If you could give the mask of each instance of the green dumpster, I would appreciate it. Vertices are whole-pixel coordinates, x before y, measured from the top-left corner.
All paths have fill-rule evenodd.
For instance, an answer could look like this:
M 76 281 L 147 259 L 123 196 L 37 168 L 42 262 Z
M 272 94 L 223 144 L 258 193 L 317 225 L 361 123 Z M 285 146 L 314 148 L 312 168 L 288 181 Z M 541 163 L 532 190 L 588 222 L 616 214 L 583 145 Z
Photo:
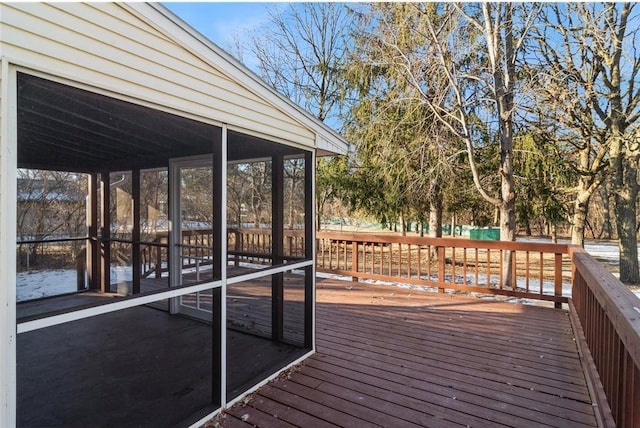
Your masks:
M 470 239 L 475 240 L 500 240 L 500 229 L 495 227 L 488 227 L 486 228 L 481 228 L 471 229 L 469 233 L 470 233 Z

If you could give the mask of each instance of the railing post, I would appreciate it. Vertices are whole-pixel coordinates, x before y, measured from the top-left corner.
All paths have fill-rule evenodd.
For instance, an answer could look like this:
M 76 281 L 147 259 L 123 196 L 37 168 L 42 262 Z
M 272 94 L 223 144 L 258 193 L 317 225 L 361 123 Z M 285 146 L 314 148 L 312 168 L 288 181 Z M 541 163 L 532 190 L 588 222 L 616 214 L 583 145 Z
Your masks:
M 81 291 L 87 288 L 85 282 L 85 274 L 87 271 L 87 248 L 88 247 L 84 246 L 76 257 L 77 286 L 77 290 Z
M 157 244 L 156 249 L 155 271 L 155 278 L 157 279 L 161 278 L 162 274 L 162 246 Z M 161 245 L 161 238 L 157 238 L 153 241 Z
M 240 230 L 236 230 L 234 231 L 235 239 L 235 243 L 234 247 L 236 253 L 234 257 L 234 266 L 239 266 L 239 263 L 240 253 L 242 250 L 243 245 L 242 238 L 242 234 Z
M 437 247 L 438 269 L 438 280 L 441 285 L 445 282 L 445 248 L 441 246 Z M 439 284 L 438 289 L 438 293 L 444 293 L 445 289 Z
M 554 297 L 562 297 L 562 254 L 557 253 L 555 254 L 554 277 Z M 557 309 L 561 309 L 563 304 L 559 301 L 555 301 L 553 306 Z
M 512 251 L 511 252 L 511 285 L 513 289 L 513 290 L 517 290 L 517 266 L 516 251 L 514 250 Z M 526 274 L 528 275 L 528 271 Z
M 358 241 L 354 240 L 352 242 L 352 247 L 351 251 L 352 255 L 352 265 L 351 270 L 354 274 L 358 272 L 359 259 L 358 248 Z M 354 282 L 358 282 L 359 280 L 358 276 L 353 275 L 355 276 L 352 276 L 352 281 Z
M 287 236 L 287 238 L 288 248 L 285 248 L 285 254 L 289 256 L 293 256 L 295 255 L 294 253 L 293 236 Z

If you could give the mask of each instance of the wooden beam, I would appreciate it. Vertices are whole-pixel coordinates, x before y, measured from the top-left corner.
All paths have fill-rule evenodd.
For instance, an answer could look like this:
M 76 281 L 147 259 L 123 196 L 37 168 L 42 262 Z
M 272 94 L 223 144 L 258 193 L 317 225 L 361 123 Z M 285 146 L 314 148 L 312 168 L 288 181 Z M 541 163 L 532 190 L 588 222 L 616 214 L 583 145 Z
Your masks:
M 102 173 L 102 215 L 101 234 L 100 238 L 102 257 L 101 269 L 102 271 L 101 284 L 100 288 L 102 292 L 110 292 L 110 264 L 111 260 L 110 229 L 111 220 L 110 215 L 110 173 L 106 171 Z
M 226 184 L 223 178 L 223 169 L 226 163 L 222 153 L 221 144 L 213 144 L 213 166 L 212 170 L 213 190 L 213 217 L 212 243 L 213 265 L 213 277 L 216 281 L 222 278 L 222 266 L 226 261 L 223 252 L 223 240 L 227 239 L 222 231 L 224 227 L 222 212 L 227 209 L 223 205 L 223 188 Z
M 141 269 L 140 241 L 141 237 L 140 229 L 141 209 L 140 200 L 141 196 L 140 183 L 140 168 L 132 169 L 131 177 L 132 183 L 133 213 L 132 248 L 132 261 L 133 277 L 132 292 L 134 295 L 140 293 Z
M 89 263 L 88 267 L 89 277 L 89 288 L 95 290 L 100 289 L 100 244 L 98 238 L 98 230 L 99 226 L 98 221 L 98 196 L 100 183 L 99 174 L 93 172 L 90 176 L 89 196 L 88 218 L 89 228 Z
M 313 259 L 314 255 L 315 237 L 314 229 L 315 225 L 315 217 L 314 213 L 315 203 L 315 198 L 313 181 L 315 174 L 315 168 L 313 152 L 305 152 L 305 163 L 304 186 L 305 203 L 304 207 L 305 213 L 305 229 L 304 234 L 305 258 L 309 259 Z M 313 265 L 304 269 L 305 274 L 304 311 L 304 346 L 309 349 L 313 349 L 313 330 L 315 294 L 314 285 L 315 269 Z
M 283 263 L 284 242 L 284 158 L 281 154 L 277 154 L 272 157 L 272 261 L 274 266 L 279 265 Z M 284 299 L 284 273 L 280 273 L 272 275 L 272 339 L 276 341 L 282 341 L 284 328 L 283 323 Z
M 212 309 L 213 313 L 212 326 L 212 382 L 211 386 L 212 396 L 212 403 L 215 405 L 223 405 L 222 381 L 223 375 L 223 359 L 226 360 L 226 355 L 223 355 L 224 347 L 222 341 L 222 331 L 223 327 L 221 313 L 222 315 L 222 305 L 225 304 L 222 293 L 222 287 L 212 289 Z

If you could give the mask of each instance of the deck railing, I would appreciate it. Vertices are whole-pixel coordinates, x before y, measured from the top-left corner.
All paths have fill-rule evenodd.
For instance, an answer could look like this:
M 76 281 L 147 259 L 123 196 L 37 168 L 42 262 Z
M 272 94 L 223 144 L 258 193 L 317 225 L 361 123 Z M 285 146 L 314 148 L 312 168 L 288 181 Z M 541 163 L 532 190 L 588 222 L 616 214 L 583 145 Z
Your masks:
M 577 332 L 578 342 L 584 341 L 586 345 L 583 350 L 594 378 L 597 372 L 600 382 L 594 379 L 594 390 L 604 426 L 631 427 L 640 427 L 640 300 L 623 284 L 606 270 L 604 266 L 595 260 L 581 248 L 571 248 L 570 252 L 574 269 L 574 276 L 571 302 L 571 313 L 577 317 L 582 331 Z M 608 420 L 611 415 L 614 420 Z
M 411 237 L 406 236 L 318 232 L 317 237 L 317 271 L 330 272 L 351 277 L 355 280 L 364 279 L 397 282 L 436 288 L 441 292 L 447 289 L 549 301 L 560 305 L 568 301 L 571 281 L 571 267 L 567 246 L 541 243 L 482 241 L 448 238 Z M 504 269 L 505 260 L 510 260 L 511 270 Z M 505 273 L 510 271 L 509 278 L 505 278 Z M 511 257 L 503 257 L 507 251 Z
M 318 232 L 317 237 L 317 271 L 350 276 L 355 280 L 364 279 L 404 283 L 436 288 L 441 292 L 448 289 L 553 301 L 557 307 L 567 302 L 575 330 L 576 340 L 583 360 L 600 427 L 640 427 L 640 300 L 630 290 L 580 247 L 526 242 L 498 242 L 443 238 L 404 237 L 391 235 L 349 234 Z M 511 277 L 506 281 L 503 268 L 504 252 L 511 252 Z
M 228 231 L 228 239 L 227 243 L 228 253 L 228 258 L 238 264 L 239 262 L 262 263 L 271 263 L 272 253 L 272 234 L 270 229 L 261 229 L 257 228 L 249 229 L 230 229 Z M 305 233 L 304 229 L 285 229 L 283 235 L 283 256 L 288 259 L 299 259 L 304 258 L 305 252 L 305 247 L 304 243 Z
M 227 246 L 228 260 L 233 262 L 237 265 L 242 262 L 268 265 L 272 263 L 272 235 L 270 229 L 237 229 L 229 228 L 227 232 Z M 183 268 L 193 267 L 197 264 L 211 264 L 211 248 L 214 237 L 212 229 L 196 229 L 183 231 L 181 244 Z M 153 276 L 160 278 L 163 273 L 168 271 L 168 232 L 158 232 L 153 241 L 141 243 L 142 278 Z M 304 240 L 304 230 L 285 230 L 284 235 L 283 250 L 285 259 L 292 260 L 304 258 L 305 251 Z

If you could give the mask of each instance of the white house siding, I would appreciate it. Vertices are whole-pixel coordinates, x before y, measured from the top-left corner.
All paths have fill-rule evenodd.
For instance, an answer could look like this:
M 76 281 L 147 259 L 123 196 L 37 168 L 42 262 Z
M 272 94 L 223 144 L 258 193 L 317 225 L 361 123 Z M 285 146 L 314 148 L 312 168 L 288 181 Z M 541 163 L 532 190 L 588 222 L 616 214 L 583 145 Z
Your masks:
M 315 136 L 313 132 L 251 91 L 226 76 L 214 67 L 131 13 L 127 6 L 114 3 L 59 3 L 55 4 L 33 3 L 2 3 L 0 7 L 0 36 L 3 54 L 11 62 L 138 100 L 169 110 L 186 113 L 190 116 L 253 131 L 283 141 L 315 148 Z

